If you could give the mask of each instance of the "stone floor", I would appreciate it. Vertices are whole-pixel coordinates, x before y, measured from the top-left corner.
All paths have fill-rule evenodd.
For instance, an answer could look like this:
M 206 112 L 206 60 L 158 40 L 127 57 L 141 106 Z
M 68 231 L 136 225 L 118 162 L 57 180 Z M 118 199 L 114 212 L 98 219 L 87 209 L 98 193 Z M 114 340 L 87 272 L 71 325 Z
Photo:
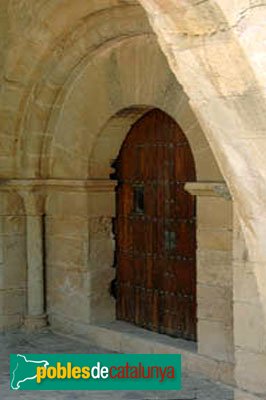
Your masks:
M 0 335 L 0 347 L 1 351 L 0 360 L 0 399 L 7 400 L 19 399 L 34 400 L 43 400 L 47 399 L 56 400 L 73 400 L 77 399 L 102 400 L 178 400 L 234 400 L 233 390 L 225 386 L 210 381 L 198 375 L 183 373 L 183 390 L 178 392 L 152 392 L 148 391 L 144 392 L 136 391 L 112 391 L 95 392 L 89 391 L 77 392 L 69 391 L 41 392 L 10 391 L 9 386 L 9 354 L 12 353 L 97 353 L 109 352 L 108 351 L 59 335 L 47 331 L 33 335 L 19 332 Z

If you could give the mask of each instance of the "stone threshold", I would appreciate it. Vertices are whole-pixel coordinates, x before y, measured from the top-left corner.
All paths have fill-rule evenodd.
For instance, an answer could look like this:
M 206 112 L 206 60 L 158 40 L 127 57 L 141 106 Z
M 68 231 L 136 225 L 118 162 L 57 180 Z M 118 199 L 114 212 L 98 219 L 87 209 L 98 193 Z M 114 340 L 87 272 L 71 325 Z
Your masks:
M 169 336 L 149 331 L 121 321 L 116 321 L 108 323 L 95 325 L 89 325 L 87 331 L 87 335 L 70 335 L 78 340 L 87 341 L 92 345 L 98 346 L 115 352 L 130 353 L 178 354 L 182 354 L 182 366 L 183 370 L 193 373 L 197 373 L 209 379 L 227 384 L 231 386 L 235 386 L 233 377 L 234 375 L 234 365 L 230 363 L 209 358 L 197 352 L 197 344 L 193 342 L 169 337 Z M 55 333 L 63 334 L 61 332 L 55 331 Z

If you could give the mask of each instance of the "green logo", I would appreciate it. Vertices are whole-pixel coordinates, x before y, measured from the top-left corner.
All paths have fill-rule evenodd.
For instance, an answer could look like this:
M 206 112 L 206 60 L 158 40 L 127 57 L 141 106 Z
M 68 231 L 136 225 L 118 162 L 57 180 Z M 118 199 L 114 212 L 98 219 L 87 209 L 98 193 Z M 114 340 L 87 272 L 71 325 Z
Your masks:
M 28 354 L 24 355 L 18 354 L 10 354 L 10 388 L 13 390 L 181 390 L 181 355 L 147 354 Z

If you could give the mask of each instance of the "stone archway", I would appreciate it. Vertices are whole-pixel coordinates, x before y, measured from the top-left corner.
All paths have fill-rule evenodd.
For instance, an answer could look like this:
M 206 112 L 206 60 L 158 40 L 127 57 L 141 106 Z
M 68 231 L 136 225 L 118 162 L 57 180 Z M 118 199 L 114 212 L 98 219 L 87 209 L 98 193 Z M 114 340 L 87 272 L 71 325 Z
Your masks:
M 86 332 L 89 326 L 115 320 L 115 305 L 109 294 L 109 286 L 113 276 L 114 240 L 112 232 L 112 219 L 115 215 L 115 199 L 114 184 L 109 179 L 112 164 L 131 125 L 148 110 L 157 107 L 169 114 L 182 128 L 192 148 L 199 182 L 188 190 L 197 194 L 200 212 L 198 230 L 198 266 L 200 279 L 197 284 L 199 295 L 198 352 L 216 361 L 208 371 L 217 370 L 221 380 L 232 381 L 234 354 L 232 304 L 232 229 L 231 203 L 220 196 L 220 189 L 223 185 L 223 179 L 209 145 L 189 104 L 189 100 L 170 70 L 153 36 L 147 34 L 124 39 L 113 44 L 99 48 L 95 60 L 87 59 L 68 79 L 49 118 L 49 130 L 54 134 L 44 139 L 43 151 L 39 165 L 44 165 L 42 173 L 48 176 L 46 195 L 47 266 L 48 306 L 49 320 L 53 327 L 71 332 Z M 212 207 L 221 210 L 216 220 L 211 217 Z M 127 59 L 134 63 L 134 70 L 129 73 Z M 221 311 L 216 318 L 216 310 Z M 212 308 L 209 300 L 212 296 Z
M 51 298 L 55 295 L 54 321 L 71 328 L 86 330 L 86 323 L 97 321 L 99 283 L 97 267 L 94 274 L 88 273 L 88 264 L 93 265 L 100 256 L 107 270 L 113 252 L 110 225 L 112 214 L 112 187 L 105 182 L 91 183 L 88 179 L 98 180 L 107 179 L 111 160 L 115 155 L 113 143 L 117 144 L 116 135 L 127 118 L 116 118 L 120 111 L 160 107 L 182 123 L 193 147 L 201 181 L 223 181 L 216 163 L 217 160 L 237 203 L 242 227 L 249 244 L 249 251 L 234 253 L 239 258 L 235 270 L 235 303 L 240 382 L 247 388 L 259 386 L 263 380 L 253 376 L 250 383 L 240 366 L 250 357 L 257 361 L 257 351 L 261 354 L 261 363 L 266 362 L 263 353 L 263 334 L 258 343 L 242 335 L 241 322 L 243 313 L 251 318 L 253 308 L 260 316 L 257 328 L 265 318 L 262 305 L 265 299 L 263 257 L 264 229 L 263 174 L 264 157 L 261 152 L 263 137 L 255 143 L 250 142 L 250 133 L 256 125 L 259 133 L 263 132 L 265 113 L 261 95 L 248 64 L 216 2 L 193 2 L 185 0 L 179 3 L 160 1 L 142 1 L 150 15 L 152 23 L 173 70 L 189 96 L 184 95 L 159 51 L 142 9 L 134 4 L 111 8 L 112 2 L 83 2 L 73 5 L 72 1 L 60 2 L 47 1 L 41 12 L 44 23 L 40 22 L 40 29 L 28 23 L 26 33 L 15 52 L 15 60 L 10 61 L 3 93 L 8 104 L 12 104 L 11 110 L 5 110 L 7 130 L 4 159 L 3 177 L 26 178 L 30 189 L 35 188 L 37 182 L 28 178 L 41 178 L 40 184 L 47 199 L 46 207 L 48 240 L 47 245 L 47 260 L 50 278 L 60 290 L 53 292 Z M 199 196 L 200 208 L 207 210 L 198 233 L 202 250 L 202 268 L 210 262 L 221 267 L 231 265 L 228 257 L 232 227 L 226 219 L 213 219 L 209 209 L 224 207 L 225 215 L 230 215 L 230 210 L 219 196 L 221 186 L 212 183 L 193 186 L 188 189 Z M 198 349 L 203 353 L 224 360 L 226 354 L 232 354 L 231 348 L 224 339 L 229 332 L 224 322 L 209 320 L 211 311 L 207 306 L 202 315 L 202 338 L 211 330 L 214 342 Z M 214 282 L 219 286 L 224 274 L 210 278 L 210 271 L 202 270 L 202 303 L 206 304 L 210 284 Z M 76 294 L 81 295 L 79 299 L 84 305 L 85 318 L 81 321 L 71 320 L 79 305 L 71 301 Z M 241 288 L 249 283 L 252 277 L 254 303 L 246 305 Z M 23 210 L 15 210 L 21 224 L 20 255 L 24 257 L 25 230 L 23 226 Z M 129 78 L 126 60 L 129 56 L 137 67 Z M 189 107 L 189 101 L 209 140 L 206 141 Z M 253 107 L 260 116 L 259 125 L 250 117 Z M 216 56 L 218 49 L 222 49 L 227 56 L 222 63 Z M 221 295 L 215 304 L 220 304 L 228 292 L 211 289 Z M 104 37 L 90 34 L 96 31 L 95 25 L 105 32 Z M 14 306 L 11 312 L 17 322 L 24 311 L 17 314 Z M 231 278 L 228 269 L 224 273 L 231 291 Z M 9 221 L 10 213 L 6 206 L 2 216 Z M 16 223 L 11 219 L 9 230 L 16 230 Z M 15 202 L 15 194 L 3 196 Z M 254 171 L 258 184 L 254 185 L 254 180 L 250 170 Z M 211 233 L 216 239 L 215 244 L 209 241 Z M 80 104 L 79 111 L 73 112 L 75 104 Z M 135 25 L 128 29 L 128 22 L 133 20 Z M 148 67 L 154 73 L 141 73 Z M 112 23 L 105 28 L 108 15 Z M 256 337 L 252 328 L 248 337 Z M 244 185 L 248 179 L 248 196 Z M 210 146 L 215 156 L 210 157 Z M 15 135 L 9 135 L 14 126 Z M 108 78 L 109 73 L 112 78 L 112 86 Z M 7 325 L 12 316 L 4 320 Z M 87 292 L 93 294 L 88 300 Z M 122 19 L 126 22 L 119 28 Z M 95 114 L 92 105 L 99 111 Z M 225 334 L 219 339 L 221 330 Z
M 218 175 L 214 181 L 213 177 L 208 178 L 208 173 L 214 172 L 210 168 L 212 155 L 210 151 L 208 158 L 204 155 L 206 163 L 201 163 L 200 141 L 194 142 L 194 130 L 186 129 L 186 119 L 181 119 L 186 113 L 180 115 L 176 114 L 175 119 L 183 127 L 192 147 L 198 174 L 206 179 L 193 183 L 187 184 L 186 188 L 192 194 L 197 196 L 198 218 L 197 235 L 198 248 L 197 253 L 198 260 L 197 264 L 198 318 L 198 353 L 219 361 L 218 365 L 206 367 L 209 374 L 214 367 L 220 379 L 231 383 L 233 379 L 234 359 L 232 283 L 232 204 L 226 187 Z M 149 110 L 152 106 L 133 106 L 119 112 L 109 120 L 95 142 L 91 157 L 91 171 L 96 179 L 105 180 L 113 171 L 111 167 L 113 161 L 117 155 L 130 126 Z M 98 242 L 97 251 L 91 255 L 91 262 L 95 267 L 94 283 L 103 282 L 102 289 L 110 284 L 110 276 L 105 272 L 109 270 L 109 266 L 113 265 L 115 244 L 113 236 L 102 236 L 102 242 Z M 95 310 L 95 324 L 101 324 L 106 320 L 115 321 L 115 303 L 104 296 L 104 291 L 97 298 L 97 306 Z M 113 187 L 112 207 L 109 199 L 108 210 L 112 209 L 112 217 L 115 217 L 115 196 Z M 189 114 L 191 127 L 196 123 L 193 114 Z M 108 308 L 110 318 L 105 319 L 100 317 L 103 311 L 105 316 Z M 213 209 L 217 210 L 217 216 L 213 218 Z M 97 161 L 100 162 L 101 167 L 97 167 Z M 109 233 L 112 231 L 111 219 Z M 187 102 L 183 107 L 189 107 Z M 210 297 L 212 300 L 210 307 Z
M 42 67 L 29 77 L 23 75 L 28 85 L 23 100 L 23 113 L 18 114 L 16 144 L 19 156 L 11 161 L 18 167 L 13 177 L 26 179 L 9 184 L 16 190 L 21 186 L 36 194 L 40 190 L 46 201 L 41 213 L 45 215 L 47 282 L 49 319 L 53 327 L 76 332 L 86 332 L 88 325 L 114 319 L 114 306 L 108 292 L 108 287 L 113 274 L 112 266 L 114 246 L 110 221 L 114 215 L 114 187 L 109 181 L 111 165 L 131 124 L 150 108 L 157 107 L 168 113 L 180 124 L 192 147 L 199 181 L 221 182 L 223 179 L 209 145 L 191 109 L 188 98 L 171 72 L 141 9 L 133 5 L 123 8 L 124 25 L 120 25 L 121 9 L 106 10 L 88 15 L 83 24 L 70 27 L 64 41 L 64 52 L 60 43 L 40 56 Z M 213 273 L 221 267 L 227 267 L 226 274 L 230 274 L 230 228 L 227 223 L 230 211 L 219 197 L 214 184 L 189 189 L 200 195 L 198 200 L 202 215 L 206 214 L 198 231 L 201 244 L 198 257 L 202 272 L 198 287 L 202 294 L 200 298 L 204 312 L 200 315 L 199 332 L 199 352 L 218 359 L 231 369 L 232 347 L 232 329 L 227 328 L 232 314 L 227 313 L 228 321 L 221 315 L 219 321 L 214 321 L 208 305 L 208 290 L 219 293 L 215 304 L 221 304 L 225 296 L 231 302 L 231 281 L 227 280 L 225 291 L 216 292 L 215 287 L 220 284 L 221 277 L 215 275 L 214 287 L 205 284 L 208 273 L 204 267 L 213 263 Z M 29 219 L 24 210 L 15 210 L 21 225 L 21 237 L 17 236 L 20 259 L 25 259 L 25 218 Z M 105 38 L 89 35 L 94 26 L 104 29 L 107 15 L 112 19 L 112 24 Z M 223 216 L 210 224 L 208 210 L 214 205 L 224 210 Z M 19 324 L 25 312 L 24 308 L 19 314 L 14 307 L 15 323 Z M 205 330 L 212 330 L 213 344 L 209 346 Z M 217 249 L 209 239 L 213 233 L 222 249 Z M 134 69 L 129 73 L 127 60 L 134 64 Z M 9 211 L 5 209 L 2 217 L 9 219 Z M 11 193 L 3 197 L 15 200 L 15 195 Z M 25 288 L 18 293 L 25 299 Z M 12 220 L 12 229 L 16 229 L 16 219 Z M 6 325 L 13 318 L 9 317 L 4 320 Z M 220 229 L 221 219 L 226 226 Z M 134 20 L 134 25 L 129 26 L 128 22 Z M 224 302 L 224 309 L 231 306 Z M 45 64 L 48 70 L 43 74 Z

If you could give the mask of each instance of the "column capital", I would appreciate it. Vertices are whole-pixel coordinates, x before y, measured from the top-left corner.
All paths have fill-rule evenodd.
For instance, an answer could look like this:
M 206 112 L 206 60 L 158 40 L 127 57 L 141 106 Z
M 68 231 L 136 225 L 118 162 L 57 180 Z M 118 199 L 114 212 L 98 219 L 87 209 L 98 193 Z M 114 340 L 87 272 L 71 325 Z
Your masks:
M 45 212 L 45 203 L 48 195 L 53 192 L 78 193 L 114 193 L 117 181 L 109 179 L 85 179 L 83 180 L 79 179 L 75 180 L 63 179 L 0 179 L 0 192 L 11 193 L 17 193 L 23 201 L 26 215 L 33 216 L 43 215 Z

